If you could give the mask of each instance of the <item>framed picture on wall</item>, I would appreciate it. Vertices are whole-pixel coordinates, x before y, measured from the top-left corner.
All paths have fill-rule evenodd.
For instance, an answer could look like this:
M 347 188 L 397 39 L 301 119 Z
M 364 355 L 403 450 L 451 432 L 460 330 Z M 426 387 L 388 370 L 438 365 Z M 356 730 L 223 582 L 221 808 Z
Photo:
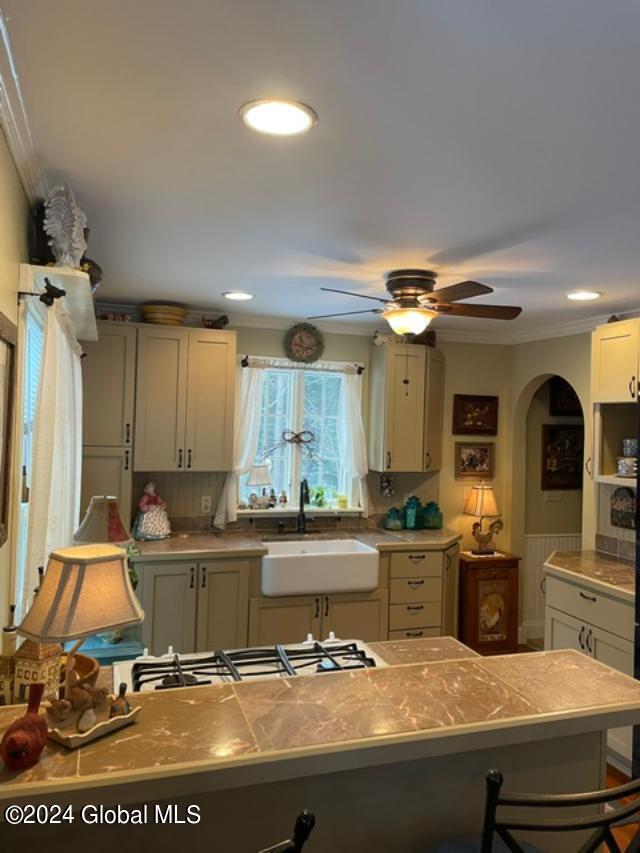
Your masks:
M 494 478 L 494 451 L 495 445 L 491 443 L 463 442 L 456 442 L 455 449 L 455 476 L 459 478 L 474 477 L 489 479 Z
M 577 417 L 582 416 L 582 408 L 578 397 L 573 387 L 561 377 L 557 376 L 553 376 L 549 381 L 549 416 L 558 416 Z
M 454 394 L 453 405 L 453 434 L 460 435 L 497 435 L 498 427 L 498 396 L 492 396 Z
M 8 537 L 8 520 L 10 500 L 11 466 L 11 442 L 13 413 L 15 389 L 16 353 L 17 328 L 4 314 L 0 313 L 0 546 L 6 542 Z
M 584 438 L 584 425 L 552 424 L 544 424 L 542 428 L 541 469 L 541 490 L 577 490 L 582 488 L 582 473 Z

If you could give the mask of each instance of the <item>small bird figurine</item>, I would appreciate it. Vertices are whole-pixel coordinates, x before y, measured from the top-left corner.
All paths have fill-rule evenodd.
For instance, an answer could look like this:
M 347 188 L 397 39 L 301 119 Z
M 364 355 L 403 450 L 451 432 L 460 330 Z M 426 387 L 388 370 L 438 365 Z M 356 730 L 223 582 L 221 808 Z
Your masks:
M 71 689 L 69 697 L 73 709 L 77 711 L 83 711 L 84 709 L 92 706 L 92 698 L 90 693 L 84 688 L 76 686 Z
M 77 728 L 80 733 L 84 733 L 92 729 L 96 724 L 97 720 L 95 711 L 92 707 L 88 707 L 81 712 L 77 720 Z
M 119 687 L 119 694 L 111 703 L 109 715 L 110 718 L 120 716 L 124 716 L 130 713 L 131 709 L 131 706 L 126 697 L 126 683 L 121 683 Z
M 59 699 L 52 695 L 49 699 L 49 706 L 46 710 L 47 715 L 53 722 L 58 723 L 63 722 L 70 716 L 72 709 L 71 702 L 65 699 Z
M 90 687 L 87 692 L 89 693 L 92 703 L 91 707 L 95 709 L 101 707 L 106 701 L 109 695 L 109 690 L 105 687 Z
M 45 685 L 41 683 L 35 683 L 30 685 L 27 713 L 9 726 L 0 742 L 0 756 L 9 770 L 24 770 L 37 764 L 46 743 L 48 729 L 46 720 L 38 712 Z

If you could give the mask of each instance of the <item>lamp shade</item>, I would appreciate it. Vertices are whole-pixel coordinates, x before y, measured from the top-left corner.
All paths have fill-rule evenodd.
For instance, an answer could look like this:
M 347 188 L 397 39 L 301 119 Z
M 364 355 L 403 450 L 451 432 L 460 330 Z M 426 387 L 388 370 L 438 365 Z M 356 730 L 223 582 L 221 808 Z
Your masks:
M 412 334 L 420 334 L 425 330 L 433 318 L 437 316 L 437 312 L 420 306 L 416 307 L 399 307 L 392 305 L 382 311 L 382 316 L 389 324 L 394 332 L 399 335 Z
M 112 544 L 128 544 L 132 538 L 131 534 L 122 521 L 119 510 L 117 496 L 93 496 L 80 526 L 74 535 L 74 542 L 78 544 L 95 544 L 99 543 Z
M 55 642 L 62 643 L 103 631 L 126 627 L 140 623 L 144 616 L 130 583 L 124 550 L 111 545 L 82 545 L 52 552 L 39 592 L 25 618 L 18 628 L 18 633 L 38 643 Z
M 463 513 L 481 517 L 494 517 L 500 515 L 495 493 L 491 485 L 480 484 L 472 486 L 471 490 L 466 500 Z
M 272 480 L 271 481 L 270 467 L 269 463 L 260 463 L 252 466 L 249 473 L 248 486 L 266 486 L 271 484 Z

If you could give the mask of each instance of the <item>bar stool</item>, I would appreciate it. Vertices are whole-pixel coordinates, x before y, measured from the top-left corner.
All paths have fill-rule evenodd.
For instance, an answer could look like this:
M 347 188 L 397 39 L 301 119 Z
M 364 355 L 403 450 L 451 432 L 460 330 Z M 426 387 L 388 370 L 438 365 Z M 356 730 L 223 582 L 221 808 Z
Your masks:
M 292 838 L 278 843 L 262 850 L 258 853 L 300 853 L 309 837 L 316 823 L 314 814 L 307 810 L 303 810 L 298 816 L 295 823 Z

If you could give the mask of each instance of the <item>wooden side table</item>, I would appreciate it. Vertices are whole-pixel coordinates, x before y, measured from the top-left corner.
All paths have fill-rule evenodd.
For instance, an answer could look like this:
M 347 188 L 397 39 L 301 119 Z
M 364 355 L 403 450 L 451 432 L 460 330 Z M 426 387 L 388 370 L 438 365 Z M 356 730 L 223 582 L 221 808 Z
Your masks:
M 476 556 L 462 550 L 460 554 L 460 638 L 463 643 L 482 654 L 497 654 L 517 651 L 518 603 L 518 573 L 520 558 L 513 555 L 503 554 Z

